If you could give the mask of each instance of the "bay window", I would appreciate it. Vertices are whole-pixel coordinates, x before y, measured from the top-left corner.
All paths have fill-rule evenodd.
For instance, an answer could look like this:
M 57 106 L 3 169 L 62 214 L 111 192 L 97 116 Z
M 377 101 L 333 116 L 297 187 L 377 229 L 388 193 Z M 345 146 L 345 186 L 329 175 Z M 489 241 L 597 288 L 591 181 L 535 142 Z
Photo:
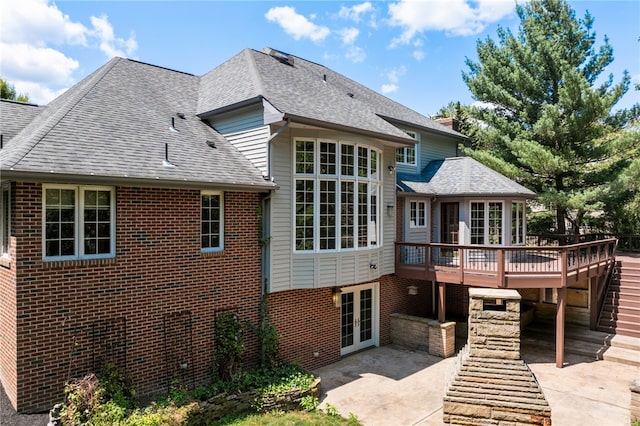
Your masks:
M 379 217 L 381 185 L 379 168 L 381 161 L 381 153 L 369 146 L 332 141 L 311 139 L 295 139 L 295 148 L 294 189 L 295 211 L 294 230 L 296 251 L 314 251 L 358 249 L 372 248 L 379 245 L 380 226 Z
M 524 240 L 525 238 L 524 234 L 525 212 L 525 202 L 520 201 L 512 203 L 512 233 L 511 244 L 524 244 Z
M 43 253 L 45 260 L 87 259 L 111 257 L 115 255 L 115 193 L 114 188 L 89 186 L 53 185 L 43 185 Z
M 486 244 L 497 245 L 503 244 L 503 202 L 491 202 L 477 201 L 471 202 L 470 213 L 470 224 L 471 244 L 475 244 L 482 245 Z

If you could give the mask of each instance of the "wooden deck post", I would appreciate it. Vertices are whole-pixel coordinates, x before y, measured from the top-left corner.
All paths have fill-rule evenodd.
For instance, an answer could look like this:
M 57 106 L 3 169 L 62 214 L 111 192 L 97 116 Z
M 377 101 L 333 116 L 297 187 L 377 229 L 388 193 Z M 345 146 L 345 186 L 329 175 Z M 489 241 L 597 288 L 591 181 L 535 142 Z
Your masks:
M 566 287 L 557 288 L 557 303 L 556 326 L 556 368 L 562 368 L 564 363 L 564 346 L 565 320 L 566 298 Z
M 446 314 L 445 310 L 446 302 L 446 283 L 438 282 L 438 321 L 441 323 L 445 322 Z

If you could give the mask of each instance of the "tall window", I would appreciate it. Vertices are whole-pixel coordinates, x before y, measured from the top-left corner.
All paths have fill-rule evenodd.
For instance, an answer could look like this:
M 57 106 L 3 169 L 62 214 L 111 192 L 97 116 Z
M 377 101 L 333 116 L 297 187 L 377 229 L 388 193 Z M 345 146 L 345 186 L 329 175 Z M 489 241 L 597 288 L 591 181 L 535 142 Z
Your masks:
M 380 152 L 367 146 L 330 141 L 323 141 L 312 139 L 297 139 L 295 143 L 295 172 L 294 176 L 295 196 L 295 251 L 313 251 L 359 249 L 375 247 L 379 244 L 380 227 L 379 218 L 379 203 L 381 187 L 379 167 L 381 161 Z
M 503 244 L 503 202 L 471 202 L 470 215 L 470 222 L 471 244 Z
M 1 187 L 0 208 L 0 255 L 4 256 L 9 255 L 10 245 L 10 237 L 11 207 L 10 184 L 6 184 Z
M 512 233 L 511 244 L 524 244 L 524 238 L 525 206 L 525 202 L 512 202 Z
M 426 201 L 410 201 L 410 228 L 423 228 L 427 226 L 427 205 Z
M 201 192 L 201 247 L 202 251 L 215 251 L 222 250 L 224 245 L 224 241 L 223 202 L 223 194 L 218 192 Z
M 404 147 L 396 149 L 396 162 L 399 164 L 416 165 L 416 146 L 412 146 L 410 147 Z M 414 132 L 406 131 L 407 134 L 417 141 L 419 136 Z
M 115 192 L 113 188 L 82 186 L 71 186 L 67 185 L 59 186 L 45 185 L 43 189 L 43 211 L 43 252 L 46 260 L 84 259 L 110 257 L 115 256 Z

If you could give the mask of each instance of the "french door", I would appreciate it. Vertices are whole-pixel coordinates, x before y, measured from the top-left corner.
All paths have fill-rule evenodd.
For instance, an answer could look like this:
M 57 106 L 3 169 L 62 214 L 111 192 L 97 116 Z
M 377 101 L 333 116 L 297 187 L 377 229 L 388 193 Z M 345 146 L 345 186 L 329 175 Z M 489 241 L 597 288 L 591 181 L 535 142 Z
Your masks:
M 347 288 L 341 295 L 341 356 L 367 347 L 374 346 L 378 344 L 379 305 L 378 300 L 378 285 L 377 283 Z

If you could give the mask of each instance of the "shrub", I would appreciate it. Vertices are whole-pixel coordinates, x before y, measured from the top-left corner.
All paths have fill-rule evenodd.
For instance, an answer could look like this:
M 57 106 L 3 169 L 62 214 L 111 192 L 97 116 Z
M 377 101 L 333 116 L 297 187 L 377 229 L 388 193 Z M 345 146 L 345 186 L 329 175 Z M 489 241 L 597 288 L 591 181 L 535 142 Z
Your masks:
M 217 316 L 215 322 L 215 360 L 217 377 L 222 380 L 232 380 L 235 375 L 240 371 L 242 355 L 244 351 L 244 346 L 242 338 L 243 327 L 236 314 L 229 311 L 224 311 Z

